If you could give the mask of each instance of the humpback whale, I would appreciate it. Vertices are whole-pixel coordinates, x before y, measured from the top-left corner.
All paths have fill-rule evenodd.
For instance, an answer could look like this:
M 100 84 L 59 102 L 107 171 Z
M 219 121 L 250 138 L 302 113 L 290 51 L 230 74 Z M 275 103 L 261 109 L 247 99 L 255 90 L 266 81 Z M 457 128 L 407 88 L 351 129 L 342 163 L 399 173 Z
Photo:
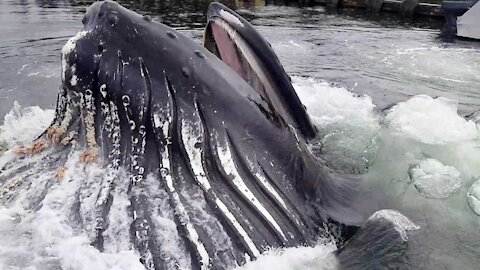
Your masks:
M 86 235 L 91 244 L 101 252 L 117 252 L 123 249 L 136 251 L 146 269 L 229 269 L 254 259 L 270 248 L 315 245 L 320 237 L 333 237 L 340 247 L 337 254 L 344 269 L 360 269 L 354 260 L 367 242 L 386 242 L 391 249 L 383 249 L 381 255 L 375 254 L 378 244 L 368 249 L 368 257 L 380 265 L 388 265 L 401 259 L 406 240 L 405 231 L 414 228 L 389 220 L 393 213 L 383 212 L 366 219 L 365 215 L 355 209 L 361 182 L 359 178 L 337 174 L 326 167 L 321 159 L 310 152 L 308 141 L 316 136 L 316 130 L 293 88 L 288 77 L 271 47 L 245 19 L 221 4 L 214 3 L 210 5 L 203 46 L 163 24 L 129 10 L 112 1 L 101 1 L 89 7 L 83 19 L 84 29 L 66 43 L 62 50 L 62 84 L 58 96 L 55 117 L 50 127 L 31 144 L 15 150 L 16 156 L 2 167 L 0 174 L 0 206 L 19 204 L 33 214 L 47 207 L 65 218 L 60 222 Z M 55 197 L 56 192 L 67 192 L 69 199 L 59 202 Z M 392 249 L 393 256 L 384 255 Z

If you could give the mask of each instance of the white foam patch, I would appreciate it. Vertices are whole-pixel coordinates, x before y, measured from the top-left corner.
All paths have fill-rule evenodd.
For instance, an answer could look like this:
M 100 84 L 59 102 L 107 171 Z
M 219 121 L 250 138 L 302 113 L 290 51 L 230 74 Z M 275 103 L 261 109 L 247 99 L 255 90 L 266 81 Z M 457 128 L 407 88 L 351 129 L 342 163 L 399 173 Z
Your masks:
M 407 232 L 410 231 L 419 230 L 420 226 L 417 225 L 411 221 L 409 219 L 399 212 L 395 210 L 388 209 L 384 209 L 376 212 L 369 217 L 369 220 L 373 220 L 381 218 L 388 220 L 394 224 L 396 230 L 401 234 L 402 238 L 406 241 L 408 238 Z
M 174 210 L 171 206 L 168 193 L 160 187 L 157 175 L 149 174 L 145 180 L 146 188 L 146 195 L 149 202 L 152 223 L 154 226 L 157 237 L 160 244 L 158 247 L 165 261 L 165 265 L 167 269 L 188 269 L 191 265 L 191 259 L 185 243 L 180 235 L 175 221 Z
M 431 144 L 443 144 L 468 140 L 473 140 L 479 138 L 479 130 L 475 122 L 467 120 L 457 114 L 457 102 L 453 100 L 441 97 L 435 98 L 425 95 L 417 95 L 404 102 L 400 102 L 389 110 L 386 120 L 391 127 L 396 129 L 406 135 L 421 142 Z
M 328 83 L 309 78 L 293 77 L 292 81 L 299 97 L 305 106 L 313 122 L 319 129 L 319 136 L 320 142 L 313 145 L 316 147 L 321 147 L 321 153 L 327 161 L 329 166 L 335 169 L 350 173 L 362 173 L 367 170 L 369 161 L 373 158 L 375 141 L 378 134 L 381 128 L 381 118 L 377 112 L 376 107 L 369 96 L 360 96 L 342 87 L 334 86 Z
M 333 270 L 338 268 L 338 263 L 336 257 L 331 253 L 337 249 L 333 243 L 327 244 L 320 244 L 314 247 L 297 247 L 282 249 L 273 249 L 265 252 L 257 258 L 257 260 L 249 262 L 241 267 L 235 269 L 240 270 L 275 269 L 278 270 Z
M 428 158 L 420 161 L 419 164 L 412 166 L 409 171 L 409 174 L 416 188 L 424 197 L 438 199 L 446 198 L 459 189 L 462 185 L 461 174 L 455 167 L 445 165 L 436 159 Z
M 113 198 L 108 217 L 107 217 L 109 226 L 107 228 L 103 233 L 104 241 L 104 248 L 105 252 L 112 253 L 120 252 L 121 250 L 125 250 L 129 248 L 131 244 L 130 239 L 130 226 L 133 221 L 132 217 L 128 214 L 131 204 L 128 195 L 128 181 L 116 181 L 115 187 L 111 192 Z M 124 170 L 120 170 L 118 176 L 115 176 L 119 179 L 128 179 L 128 175 Z
M 480 179 L 478 179 L 468 190 L 466 197 L 467 197 L 467 201 L 470 207 L 474 213 L 480 216 Z
M 334 125 L 343 124 L 357 127 L 366 125 L 370 128 L 379 129 L 379 117 L 375 110 L 376 106 L 372 102 L 371 96 L 360 96 L 342 87 L 333 86 L 327 82 L 317 81 L 311 78 L 307 79 L 299 77 L 292 77 L 292 82 L 302 103 L 306 106 L 309 114 L 317 126 L 324 128 Z
M 31 142 L 34 138 L 42 133 L 51 123 L 54 117 L 54 110 L 44 110 L 37 106 L 23 108 L 15 101 L 13 107 L 10 112 L 6 114 L 3 125 L 0 126 L 0 144 L 4 144 L 6 148 L 11 148 L 15 146 L 23 145 Z
M 22 181 L 30 181 L 35 180 L 30 187 L 17 191 L 17 198 L 14 204 L 0 208 L 0 262 L 0 266 L 6 269 L 95 269 L 140 270 L 145 268 L 139 261 L 139 256 L 136 252 L 127 249 L 114 253 L 103 253 L 92 246 L 86 232 L 76 228 L 74 218 L 71 214 L 78 189 L 83 185 L 83 177 L 90 177 L 90 175 L 81 173 L 84 169 L 79 160 L 80 153 L 74 153 L 68 160 L 66 164 L 68 169 L 65 178 L 61 180 L 55 179 L 52 172 L 42 172 L 40 167 L 36 168 L 38 173 L 29 176 Z M 33 211 L 29 208 L 29 204 L 35 201 L 46 185 L 37 183 L 52 183 L 38 210 Z

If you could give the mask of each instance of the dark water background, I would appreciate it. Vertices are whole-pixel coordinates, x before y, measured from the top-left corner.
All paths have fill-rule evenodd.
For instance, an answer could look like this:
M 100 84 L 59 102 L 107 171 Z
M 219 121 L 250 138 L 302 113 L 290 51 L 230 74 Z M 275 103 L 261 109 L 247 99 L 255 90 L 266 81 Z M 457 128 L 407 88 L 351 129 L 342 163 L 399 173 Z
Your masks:
M 222 1 L 251 21 L 268 40 L 277 52 L 288 73 L 292 75 L 313 77 L 341 85 L 358 93 L 370 95 L 378 107 L 382 109 L 416 94 L 424 94 L 454 98 L 460 102 L 459 110 L 463 116 L 480 109 L 480 43 L 472 41 L 444 39 L 441 34 L 444 20 L 428 18 L 403 19 L 395 15 L 367 16 L 362 11 L 345 10 L 338 13 L 326 12 L 323 7 L 303 7 L 267 5 L 266 1 Z M 22 106 L 39 105 L 44 108 L 53 107 L 60 82 L 60 50 L 67 39 L 81 29 L 81 19 L 85 10 L 93 1 L 80 1 L 0 0 L 0 120 L 11 109 L 16 99 Z M 200 39 L 206 19 L 205 13 L 210 1 L 148 0 L 124 1 L 120 4 L 144 14 L 150 14 L 156 19 L 178 29 L 190 36 Z

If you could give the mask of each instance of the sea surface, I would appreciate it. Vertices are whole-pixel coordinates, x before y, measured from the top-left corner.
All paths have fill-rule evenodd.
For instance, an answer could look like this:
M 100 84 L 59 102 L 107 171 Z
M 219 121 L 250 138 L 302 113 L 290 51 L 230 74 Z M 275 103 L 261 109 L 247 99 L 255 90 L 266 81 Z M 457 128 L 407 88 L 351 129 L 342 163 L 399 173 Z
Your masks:
M 265 1 L 224 1 L 250 21 L 274 48 L 320 133 L 312 144 L 312 151 L 323 157 L 331 168 L 342 172 L 362 175 L 370 192 L 378 195 L 382 208 L 396 209 L 421 228 L 412 235 L 407 254 L 411 269 L 478 269 L 480 259 L 480 42 L 456 39 L 442 34 L 443 20 L 427 18 L 404 19 L 392 14 L 369 15 L 353 10 L 327 11 L 322 7 L 305 7 L 266 5 Z M 81 20 L 86 8 L 93 1 L 0 0 L 0 167 L 11 158 L 11 149 L 30 141 L 47 127 L 52 119 L 57 93 L 60 85 L 61 49 L 65 42 L 82 28 Z M 138 269 L 138 256 L 132 252 L 102 255 L 82 240 L 82 233 L 67 228 L 59 221 L 46 218 L 35 224 L 29 216 L 28 210 L 0 206 L 0 269 Z M 140 1 L 118 1 L 123 5 L 171 26 L 200 42 L 206 20 L 206 12 L 209 1 Z M 252 269 L 335 269 L 334 244 L 325 240 L 316 247 L 302 247 L 272 251 L 243 268 Z M 50 247 L 47 260 L 44 248 Z

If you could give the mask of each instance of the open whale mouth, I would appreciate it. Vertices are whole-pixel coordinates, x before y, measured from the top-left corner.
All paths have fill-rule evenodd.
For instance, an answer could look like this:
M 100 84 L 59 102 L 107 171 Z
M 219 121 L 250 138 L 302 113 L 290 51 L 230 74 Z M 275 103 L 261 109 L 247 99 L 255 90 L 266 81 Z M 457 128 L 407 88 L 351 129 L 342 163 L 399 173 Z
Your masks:
M 203 44 L 205 48 L 215 55 L 225 63 L 257 92 L 267 104 L 275 113 L 275 118 L 300 131 L 305 138 L 315 138 L 316 130 L 294 90 L 289 78 L 269 43 L 263 39 L 250 23 L 230 9 L 218 3 L 211 3 L 208 10 L 208 23 L 205 30 Z
M 268 89 L 272 89 L 271 80 L 265 70 L 265 68 L 251 47 L 237 30 L 225 19 L 220 16 L 216 16 L 211 18 L 205 30 L 204 41 L 203 45 L 231 68 L 244 80 L 258 92 L 262 94 L 268 94 Z M 231 14 L 224 11 L 222 10 L 223 14 Z M 237 19 L 240 26 L 241 28 L 241 22 Z M 231 15 L 234 19 L 237 18 Z

